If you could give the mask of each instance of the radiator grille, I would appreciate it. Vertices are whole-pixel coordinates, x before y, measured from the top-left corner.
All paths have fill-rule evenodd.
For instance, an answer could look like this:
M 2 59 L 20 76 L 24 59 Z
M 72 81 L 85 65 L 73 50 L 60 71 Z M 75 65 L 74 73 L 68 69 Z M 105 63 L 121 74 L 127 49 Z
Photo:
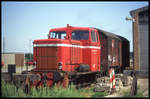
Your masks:
M 79 64 L 80 60 L 80 54 L 81 48 L 77 47 L 80 45 L 75 44 L 74 43 L 72 48 L 71 46 L 71 64 Z
M 37 47 L 37 56 L 36 54 L 37 58 L 37 69 L 40 70 L 53 70 L 57 69 L 58 55 L 58 48 L 56 47 Z

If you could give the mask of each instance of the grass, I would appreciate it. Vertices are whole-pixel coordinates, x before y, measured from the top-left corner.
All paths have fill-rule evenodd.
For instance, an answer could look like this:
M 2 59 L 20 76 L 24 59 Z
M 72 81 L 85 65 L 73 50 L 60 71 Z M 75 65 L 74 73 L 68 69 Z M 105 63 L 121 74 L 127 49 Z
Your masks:
M 125 91 L 123 91 L 123 97 L 129 97 L 130 91 L 129 89 Z
M 1 87 L 2 93 L 1 91 L 2 97 L 25 97 L 26 95 L 23 91 L 23 90 L 19 88 L 17 91 L 17 89 L 14 85 L 5 83 L 2 79 L 1 83 Z
M 123 97 L 131 97 L 129 96 L 130 94 L 130 90 L 129 89 L 123 92 Z M 143 92 L 139 91 L 136 92 L 138 93 L 134 96 L 132 97 L 144 97 Z
M 93 98 L 97 98 L 107 96 L 107 93 L 105 92 L 95 92 L 92 96 Z
M 84 88 L 76 89 L 74 85 L 72 84 L 67 88 L 57 87 L 56 85 L 51 88 L 47 87 L 44 87 L 36 89 L 35 87 L 31 88 L 31 90 L 30 94 L 25 94 L 22 89 L 19 88 L 17 91 L 17 89 L 13 84 L 5 83 L 2 79 L 1 81 L 2 82 L 1 84 L 2 88 L 1 86 L 2 90 L 1 88 L 2 92 L 2 97 L 51 97 L 53 98 L 58 97 L 62 98 L 66 97 L 70 98 L 68 97 L 75 97 L 80 98 L 89 97 L 93 98 L 94 97 L 98 98 L 99 97 L 103 97 L 108 94 L 104 93 L 98 92 L 94 92 L 92 87 L 88 88 Z
M 79 89 L 80 94 L 84 95 L 86 97 L 94 98 L 98 98 L 103 97 L 109 95 L 105 92 L 94 92 L 93 89 L 94 91 L 94 87 L 88 87 L 90 88 L 85 88 Z
M 40 88 L 37 90 L 34 88 L 33 87 L 31 91 L 32 91 L 31 97 L 54 97 L 52 98 L 57 97 L 61 97 L 59 98 L 68 97 L 85 97 L 79 93 L 77 89 L 75 89 L 74 85 L 69 86 L 68 88 L 64 88 L 60 86 L 61 87 L 57 87 L 55 84 L 55 86 L 51 88 L 47 87 Z

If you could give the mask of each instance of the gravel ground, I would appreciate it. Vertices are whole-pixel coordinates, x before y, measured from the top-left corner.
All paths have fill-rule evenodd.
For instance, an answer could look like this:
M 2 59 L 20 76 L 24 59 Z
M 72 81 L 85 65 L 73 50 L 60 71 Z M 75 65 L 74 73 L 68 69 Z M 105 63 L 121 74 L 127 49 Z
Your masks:
M 138 79 L 137 83 L 138 85 L 138 91 L 142 91 L 144 95 L 149 97 L 149 79 Z
M 128 87 L 123 87 L 120 91 L 107 96 L 104 97 L 123 97 L 124 90 L 125 91 L 126 91 L 130 89 L 132 87 L 130 86 L 126 86 Z
M 149 97 L 149 79 L 147 78 L 145 79 L 139 79 L 137 80 L 138 90 L 136 91 L 140 92 L 138 91 L 143 92 L 143 94 L 145 97 Z M 124 87 L 118 92 L 115 93 L 110 95 L 104 97 L 123 97 L 124 90 L 125 91 L 132 89 L 131 88 L 131 84 L 130 86 Z

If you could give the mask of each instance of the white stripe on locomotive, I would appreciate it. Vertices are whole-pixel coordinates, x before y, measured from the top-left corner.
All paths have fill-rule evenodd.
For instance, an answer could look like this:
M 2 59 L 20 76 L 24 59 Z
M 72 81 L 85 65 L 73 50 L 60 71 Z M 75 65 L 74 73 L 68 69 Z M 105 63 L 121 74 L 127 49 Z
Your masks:
M 84 48 L 88 48 L 101 49 L 100 45 L 99 47 L 97 46 L 82 46 L 78 45 L 64 44 L 34 44 L 34 47 L 59 47 L 57 46 L 66 47 L 73 47 Z

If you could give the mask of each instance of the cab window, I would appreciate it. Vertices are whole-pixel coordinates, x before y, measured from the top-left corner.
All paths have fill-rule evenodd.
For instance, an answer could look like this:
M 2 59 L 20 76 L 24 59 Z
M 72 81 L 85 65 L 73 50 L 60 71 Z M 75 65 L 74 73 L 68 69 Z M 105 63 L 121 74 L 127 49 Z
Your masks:
M 88 40 L 89 38 L 89 31 L 87 31 L 75 30 L 76 31 L 72 31 L 72 40 Z
M 98 39 L 98 35 L 96 31 L 96 33 L 97 43 L 99 40 Z
M 54 31 L 50 33 L 50 38 L 61 39 L 65 39 L 66 33 L 65 31 Z
M 92 30 L 91 34 L 92 42 L 96 42 L 95 31 Z

